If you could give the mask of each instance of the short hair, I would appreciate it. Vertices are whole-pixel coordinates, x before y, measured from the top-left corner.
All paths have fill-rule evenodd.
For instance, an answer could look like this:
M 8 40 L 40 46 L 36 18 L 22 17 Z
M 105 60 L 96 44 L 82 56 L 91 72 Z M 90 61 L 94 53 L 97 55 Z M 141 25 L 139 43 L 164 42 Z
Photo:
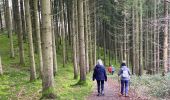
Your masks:
M 121 66 L 122 68 L 122 66 L 126 66 L 126 62 L 127 61 L 123 60 Z
M 101 59 L 98 59 L 97 62 L 97 64 L 102 65 L 103 65 L 103 63 Z

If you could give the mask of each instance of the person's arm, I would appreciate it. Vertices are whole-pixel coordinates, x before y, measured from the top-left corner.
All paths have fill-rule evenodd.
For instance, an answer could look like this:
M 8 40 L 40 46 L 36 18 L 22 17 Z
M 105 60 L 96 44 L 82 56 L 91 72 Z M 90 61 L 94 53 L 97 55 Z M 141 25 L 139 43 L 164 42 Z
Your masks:
M 105 68 L 104 71 L 105 81 L 107 81 L 107 76 Z
M 96 72 L 94 67 L 93 78 L 93 82 L 95 79 Z

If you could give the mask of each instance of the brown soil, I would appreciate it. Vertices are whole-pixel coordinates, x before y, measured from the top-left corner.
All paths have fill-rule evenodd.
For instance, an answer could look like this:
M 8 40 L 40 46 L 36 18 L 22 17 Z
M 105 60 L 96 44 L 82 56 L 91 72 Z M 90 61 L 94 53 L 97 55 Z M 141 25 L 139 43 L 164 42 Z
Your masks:
M 104 87 L 105 95 L 103 96 L 97 96 L 97 91 L 96 84 L 94 90 L 93 91 L 86 99 L 89 100 L 148 100 L 146 97 L 142 96 L 138 96 L 136 92 L 134 90 L 130 89 L 129 92 L 129 97 L 121 96 L 120 93 L 120 84 L 119 86 L 118 81 L 111 79 L 113 78 L 108 78 L 108 80 L 109 81 L 105 82 L 105 89 Z M 96 83 L 96 82 L 94 83 L 95 85 Z

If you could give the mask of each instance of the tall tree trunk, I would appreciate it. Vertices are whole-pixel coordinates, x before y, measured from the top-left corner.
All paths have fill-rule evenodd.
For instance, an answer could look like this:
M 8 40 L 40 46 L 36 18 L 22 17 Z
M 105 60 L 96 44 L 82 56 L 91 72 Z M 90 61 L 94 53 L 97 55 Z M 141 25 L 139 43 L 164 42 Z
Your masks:
M 99 39 L 100 37 L 101 31 L 102 33 L 101 28 L 101 23 L 100 22 L 101 18 L 99 16 L 98 18 L 98 23 L 97 28 L 98 32 L 96 33 L 99 33 L 95 36 L 98 36 L 95 38 Z M 97 59 L 101 58 L 100 57 L 100 43 L 101 45 L 100 40 L 96 40 L 97 45 L 96 43 L 97 46 Z M 96 6 L 99 6 L 99 2 L 98 5 Z M 97 14 L 98 14 L 98 13 L 97 12 Z M 95 62 L 95 64 L 96 64 L 96 63 Z
M 135 13 L 136 15 L 136 30 L 135 28 L 136 35 L 136 39 L 135 37 L 136 41 L 136 47 L 135 45 L 136 49 L 136 55 L 135 57 L 136 59 L 135 58 L 136 62 L 135 60 L 136 64 L 135 68 L 136 66 L 135 71 L 138 76 L 139 74 L 139 59 L 140 61 L 139 56 L 139 19 L 138 8 L 137 10 L 138 6 L 138 0 L 135 1 L 136 5 L 135 3 L 136 7 Z
M 33 45 L 32 34 L 32 26 L 30 12 L 29 0 L 24 0 L 25 10 L 25 15 L 27 16 L 26 19 L 26 23 L 28 36 L 29 46 L 29 56 L 31 67 L 30 66 L 31 72 L 30 81 L 36 80 L 36 71 L 35 66 L 34 51 Z
M 72 43 L 73 49 L 73 57 L 74 71 L 74 79 L 77 79 L 78 77 L 78 71 L 77 64 L 78 66 L 77 61 L 77 56 L 76 52 L 77 54 L 76 50 L 77 52 L 76 45 L 76 38 L 75 25 L 75 20 L 76 22 L 75 15 L 75 8 L 76 10 L 75 5 L 76 0 L 73 0 L 72 3 L 72 8 L 71 19 L 72 23 L 71 21 L 72 25 L 71 24 L 72 28 L 71 26 L 72 32 L 72 37 L 73 45 Z
M 34 51 L 37 55 L 38 53 L 38 49 L 37 38 L 37 34 L 35 28 L 35 24 L 36 20 L 35 22 L 34 8 L 34 0 L 30 0 L 30 8 L 31 14 L 32 28 L 33 41 L 34 47 Z
M 123 52 L 123 60 L 127 61 L 127 57 L 126 44 L 127 40 L 126 42 L 127 33 L 127 29 L 125 28 L 127 28 L 126 21 L 126 7 L 124 7 L 124 14 L 125 12 L 124 19 L 124 35 L 123 39 L 124 43 Z
M 135 7 L 133 6 L 135 6 L 133 2 L 132 13 L 132 35 L 133 39 L 132 46 L 133 44 L 133 48 L 132 52 L 133 50 L 132 56 L 133 54 L 132 59 L 133 57 L 132 64 L 132 74 L 135 74 L 136 63 L 135 62 L 135 57 L 136 51 L 135 50 L 136 46 L 135 41 L 135 35 L 136 37 L 135 32 L 135 13 L 134 15 L 135 11 Z M 135 2 L 135 1 L 134 0 L 134 2 Z
M 155 69 L 157 69 L 157 73 L 161 72 L 159 71 L 160 69 L 160 42 L 159 44 L 160 40 L 159 42 L 160 38 L 159 36 L 160 34 L 159 35 L 160 32 L 158 27 L 157 36 L 157 44 L 158 42 L 157 51 L 157 61 L 156 59 L 157 64 L 157 68 Z
M 110 33 L 109 31 L 108 38 L 108 45 L 109 57 L 109 67 L 111 64 L 111 50 L 112 44 L 111 43 L 111 39 L 112 35 L 111 37 Z M 109 26 L 108 30 L 110 28 Z
M 93 66 L 93 61 L 92 48 L 92 37 L 91 24 L 91 15 L 90 17 L 91 12 L 90 7 L 92 6 L 88 6 L 90 5 L 90 0 L 88 0 L 88 2 L 87 7 L 88 5 L 87 9 L 87 18 L 88 22 L 87 20 L 88 24 L 88 27 L 89 39 L 88 38 L 89 42 L 89 68 L 90 66 L 89 71 L 92 71 L 94 64 Z
M 61 9 L 60 7 L 61 12 L 60 16 L 61 20 L 61 27 L 62 39 L 63 53 L 63 67 L 65 67 L 66 61 L 66 53 L 65 40 L 65 34 L 64 21 L 64 3 L 63 5 L 64 1 L 62 0 L 60 0 L 60 5 Z
M 157 5 L 157 0 L 154 0 L 154 30 L 153 34 L 154 32 L 153 36 L 154 35 L 153 39 L 154 45 L 153 43 L 154 47 L 153 46 L 154 53 L 153 51 L 154 55 L 153 56 L 154 60 L 153 58 L 154 64 L 153 65 L 154 69 L 153 67 L 153 73 L 156 74 L 156 70 L 157 66 L 156 61 L 157 58 L 156 57 L 157 53 L 156 55 L 156 38 L 157 34 L 156 36 L 157 32 L 156 30 L 157 26 L 157 21 L 155 20 L 157 20 L 156 16 L 157 12 L 156 13 Z
M 148 54 L 149 50 L 149 43 L 148 39 L 149 35 L 148 37 L 149 31 L 149 22 L 148 11 L 148 7 L 147 9 L 147 19 L 146 32 L 146 42 L 145 40 L 146 44 L 145 55 L 145 66 L 144 66 L 147 71 L 148 69 L 148 65 L 149 63 L 148 64 L 149 56 L 149 52 Z
M 0 57 L 0 75 L 3 75 L 2 65 L 1 60 L 1 55 Z
M 141 76 L 143 73 L 143 9 L 142 11 L 143 7 L 142 0 L 140 0 L 140 45 L 139 56 L 140 54 L 139 59 L 139 75 Z
M 12 0 L 12 11 L 13 19 L 12 17 L 13 21 L 12 19 L 13 23 L 13 30 L 16 34 L 17 32 L 17 13 L 13 13 L 16 12 L 17 8 L 16 4 L 17 2 L 17 0 Z
M 9 2 L 10 1 L 6 0 L 6 11 L 7 17 L 6 15 L 7 20 L 7 24 L 8 32 L 10 40 L 10 57 L 14 58 L 14 52 L 13 41 L 12 28 L 12 24 L 11 13 L 9 7 Z
M 114 40 L 115 53 L 115 64 L 117 64 L 117 59 L 118 61 L 117 57 L 118 57 L 117 53 L 118 49 L 117 44 L 117 38 L 116 34 L 117 32 L 115 28 L 114 32 L 115 30 L 115 37 L 114 35 L 115 42 Z
M 94 10 L 94 49 L 93 50 L 94 52 L 93 55 L 94 53 L 93 58 L 93 65 L 97 64 L 96 63 L 96 33 L 97 35 L 96 30 L 96 0 L 93 0 L 93 2 L 94 6 L 93 4 Z
M 84 27 L 85 41 L 85 62 L 86 60 L 85 64 L 86 68 L 86 73 L 90 72 L 89 71 L 89 49 L 88 46 L 89 48 L 88 41 L 89 43 L 88 38 L 89 34 L 88 33 L 88 27 L 87 22 L 88 24 L 87 19 L 87 1 L 85 1 L 84 4 Z
M 106 28 L 106 23 L 107 22 L 103 21 L 103 43 L 104 55 L 104 65 L 106 65 L 106 55 L 107 57 L 106 52 L 106 30 L 105 32 Z
M 35 32 L 37 36 L 38 51 L 39 61 L 39 65 L 40 71 L 39 69 L 40 73 L 40 77 L 42 77 L 43 63 L 42 58 L 42 54 L 41 41 L 40 28 L 40 24 L 39 19 L 40 21 L 38 13 L 38 0 L 33 0 L 33 4 L 34 8 L 33 6 L 34 10 L 34 14 L 35 26 Z
M 26 42 L 26 38 L 27 36 L 26 31 L 26 27 L 25 18 L 24 9 L 23 0 L 20 0 L 20 6 L 21 16 L 22 24 L 23 34 L 23 38 L 24 42 Z
M 55 38 L 54 27 L 54 16 L 51 16 L 52 22 L 51 20 L 52 34 L 52 41 L 53 55 L 53 69 L 54 77 L 56 75 L 57 71 L 57 61 L 56 48 L 56 44 L 55 40 L 56 36 Z M 54 0 L 51 0 L 51 13 L 54 13 Z
M 149 40 L 150 38 L 149 44 L 150 42 L 149 53 L 149 61 L 150 59 L 149 64 L 149 68 L 150 72 L 149 72 L 152 76 L 153 72 L 153 42 L 152 44 L 153 40 L 153 26 L 151 25 L 149 26 L 150 28 L 149 34 L 150 32 L 149 36 L 150 34 Z M 152 18 L 150 20 L 154 20 Z M 150 21 L 150 22 L 151 22 L 152 21 Z
M 54 29 L 51 31 L 53 31 L 52 34 L 52 38 L 53 52 L 53 69 L 54 77 L 56 75 L 57 71 L 57 60 L 56 47 L 55 36 Z M 55 25 L 53 24 L 52 24 L 53 26 Z
M 157 69 L 157 73 L 161 72 L 160 71 L 160 27 L 158 25 L 157 34 L 157 43 L 158 45 L 156 49 L 157 49 L 157 61 L 156 59 L 157 64 L 157 68 L 155 69 Z M 161 6 L 156 7 L 159 9 L 160 7 Z M 159 13 L 159 10 L 156 12 Z M 157 23 L 158 23 L 158 22 L 157 21 Z
M 166 72 L 167 73 L 168 68 L 167 64 L 168 58 L 168 1 L 166 0 L 164 0 L 164 19 L 165 17 L 164 21 L 165 25 L 164 23 L 164 32 L 163 41 L 164 39 L 163 46 L 163 64 L 164 70 L 163 74 L 164 76 Z
M 54 89 L 54 84 L 53 67 L 53 55 L 52 51 L 53 53 L 52 46 L 52 40 L 51 23 L 51 8 L 49 0 L 41 0 L 42 17 L 42 49 L 43 65 L 43 70 L 42 87 L 42 97 L 46 99 L 53 99 L 55 98 Z
M 2 11 L 0 9 L 0 30 L 3 31 L 3 27 L 2 16 Z
M 85 66 L 85 50 L 84 35 L 84 24 L 83 9 L 83 0 L 78 0 L 78 4 L 77 2 L 78 8 L 78 26 L 79 38 L 79 42 L 80 56 L 79 54 L 80 60 L 80 82 L 86 81 L 86 77 Z
M 70 4 L 72 1 L 68 0 L 66 2 L 67 3 L 67 20 L 68 20 L 68 41 L 70 46 L 71 45 L 71 5 Z M 68 46 L 69 47 L 69 46 Z M 69 49 L 69 48 L 68 48 Z M 67 53 L 68 54 L 68 53 Z
M 69 31 L 68 26 L 69 22 L 68 21 L 68 10 L 66 9 L 67 7 L 66 2 L 68 1 L 66 0 L 65 1 L 64 0 L 62 4 L 63 6 L 63 10 L 64 20 L 63 18 L 64 22 L 64 28 L 63 28 L 65 31 L 65 37 L 64 35 L 65 39 L 65 63 L 69 62 L 68 61 L 68 52 L 67 52 L 69 48 L 68 45 L 69 47 L 68 41 L 69 43 L 68 37 L 69 39 L 68 32 Z
M 5 4 L 5 2 L 7 1 L 3 0 L 2 4 L 3 2 L 3 7 L 4 13 L 3 11 L 4 15 L 4 20 L 5 28 L 7 28 L 7 20 L 8 22 L 6 15 L 7 17 L 7 11 L 6 13 L 7 9 L 5 8 L 7 8 Z M 9 38 L 9 33 L 8 36 Z
M 78 4 L 77 6 L 77 0 L 75 0 L 75 26 L 76 40 L 76 50 L 77 54 L 76 52 L 77 58 L 77 67 L 79 71 L 80 65 L 80 56 L 78 55 L 80 55 L 79 51 L 80 53 L 79 46 L 79 38 L 78 25 L 78 12 L 77 8 Z
M 14 13 L 16 13 L 16 19 L 17 25 L 16 23 L 17 27 L 18 40 L 19 48 L 19 52 L 20 64 L 23 65 L 24 65 L 24 50 L 23 39 L 22 26 L 21 16 L 19 8 L 19 4 L 18 0 L 12 0 L 16 3 L 14 4 L 16 7 L 15 6 L 16 10 Z

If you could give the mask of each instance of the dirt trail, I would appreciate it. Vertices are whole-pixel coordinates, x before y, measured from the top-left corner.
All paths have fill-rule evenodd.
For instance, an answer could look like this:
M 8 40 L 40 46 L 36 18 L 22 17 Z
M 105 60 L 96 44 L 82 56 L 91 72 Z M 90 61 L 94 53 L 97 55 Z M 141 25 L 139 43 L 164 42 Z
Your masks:
M 87 100 L 148 100 L 148 99 L 141 97 L 138 96 L 135 92 L 135 91 L 130 89 L 129 92 L 129 97 L 120 96 L 120 87 L 118 83 L 119 82 L 112 79 L 113 78 L 108 78 L 108 80 L 109 81 L 105 82 L 105 89 L 104 87 L 105 95 L 103 96 L 97 96 L 97 91 L 96 87 L 97 89 L 96 85 L 93 91 L 87 98 Z M 97 82 L 93 83 L 96 84 L 96 83 Z

